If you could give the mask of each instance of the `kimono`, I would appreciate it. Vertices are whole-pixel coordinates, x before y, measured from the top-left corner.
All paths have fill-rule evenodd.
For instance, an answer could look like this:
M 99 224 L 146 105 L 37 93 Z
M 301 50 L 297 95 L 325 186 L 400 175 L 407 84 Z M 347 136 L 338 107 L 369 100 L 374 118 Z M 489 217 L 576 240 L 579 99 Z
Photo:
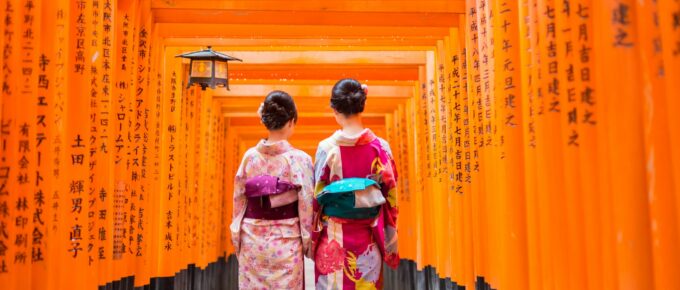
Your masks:
M 341 131 L 337 131 L 330 137 L 319 144 L 315 162 L 315 197 L 314 201 L 315 221 L 312 234 L 316 289 L 333 290 L 360 289 L 382 289 L 382 262 L 395 269 L 399 263 L 396 226 L 397 218 L 397 192 L 396 188 L 397 174 L 391 151 L 388 143 L 374 134 L 370 129 L 366 129 L 356 136 L 348 136 Z M 355 178 L 354 184 L 365 182 L 361 189 L 374 183 L 378 184 L 383 204 L 374 208 L 376 212 L 374 216 L 365 208 L 359 208 L 346 211 L 335 209 L 337 214 L 322 208 L 319 198 L 334 189 L 328 189 L 336 183 Z M 350 203 L 358 205 L 361 199 L 358 193 Z M 337 206 L 345 201 L 337 200 L 332 205 Z M 358 214 L 354 218 L 341 214 Z
M 310 156 L 302 151 L 295 149 L 286 141 L 266 144 L 263 140 L 255 147 L 249 149 L 245 154 L 236 175 L 234 183 L 233 212 L 233 220 L 230 229 L 233 243 L 239 263 L 239 289 L 304 289 L 304 261 L 303 254 L 309 249 L 312 218 L 313 179 L 313 164 Z

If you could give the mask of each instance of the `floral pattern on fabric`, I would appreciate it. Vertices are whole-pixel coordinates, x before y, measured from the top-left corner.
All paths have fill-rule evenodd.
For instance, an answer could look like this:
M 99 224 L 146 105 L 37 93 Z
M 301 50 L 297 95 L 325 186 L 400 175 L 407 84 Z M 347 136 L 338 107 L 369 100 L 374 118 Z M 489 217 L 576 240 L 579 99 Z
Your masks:
M 388 143 L 374 135 L 369 128 L 354 136 L 349 136 L 339 131 L 319 144 L 315 162 L 315 197 L 327 185 L 335 181 L 351 177 L 366 178 L 368 174 L 379 177 L 380 189 L 387 202 L 381 206 L 380 212 L 377 218 L 363 219 L 346 219 L 324 216 L 320 218 L 322 230 L 314 232 L 312 251 L 317 263 L 315 274 L 317 289 L 337 289 L 341 290 L 352 289 L 382 289 L 382 265 L 383 261 L 390 267 L 397 268 L 399 261 L 396 225 L 398 212 L 397 207 L 397 172 Z M 329 255 L 328 248 L 332 242 L 342 246 L 345 258 L 342 269 L 327 266 L 329 261 L 337 262 L 337 257 L 343 255 Z M 314 200 L 314 214 L 320 214 L 320 205 Z
M 295 149 L 286 141 L 271 143 L 262 140 L 257 146 L 249 149 L 245 154 L 234 180 L 233 217 L 230 227 L 231 237 L 239 262 L 239 289 L 302 289 L 304 285 L 303 277 L 304 268 L 303 253 L 307 253 L 311 240 L 313 184 L 313 168 L 311 157 L 302 151 Z M 247 206 L 247 199 L 245 195 L 245 182 L 251 178 L 263 175 L 270 175 L 302 187 L 298 192 L 298 217 L 280 220 L 244 219 Z
M 357 259 L 357 266 L 359 277 L 365 281 L 375 283 L 379 280 L 381 257 L 379 250 L 375 244 L 372 244 L 368 246 L 366 251 L 360 255 Z
M 318 248 L 316 257 L 315 264 L 317 268 L 321 274 L 326 274 L 342 269 L 346 257 L 345 252 L 341 245 L 335 240 L 331 240 L 326 243 L 322 243 Z
M 239 289 L 302 289 L 304 282 L 303 256 L 301 249 L 302 243 L 300 237 L 299 222 L 298 218 L 272 221 L 252 219 L 243 219 L 241 230 L 242 247 L 238 256 L 239 264 Z

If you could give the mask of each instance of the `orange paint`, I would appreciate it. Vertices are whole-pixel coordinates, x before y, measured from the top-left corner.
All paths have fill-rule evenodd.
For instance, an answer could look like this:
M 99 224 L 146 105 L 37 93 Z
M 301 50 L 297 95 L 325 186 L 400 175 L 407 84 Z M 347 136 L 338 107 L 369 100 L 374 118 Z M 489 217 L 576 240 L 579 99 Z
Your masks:
M 245 150 L 268 136 L 255 111 L 269 91 L 280 89 L 294 96 L 300 116 L 291 144 L 313 156 L 319 141 L 339 128 L 328 105 L 332 86 L 339 78 L 352 77 L 370 86 L 363 122 L 391 144 L 399 173 L 399 246 L 401 257 L 471 290 L 482 279 L 493 289 L 674 289 L 680 261 L 679 132 L 680 53 L 676 53 L 680 30 L 674 21 L 680 9 L 677 1 L 583 0 L 327 1 L 191 1 L 127 0 L 69 1 L 9 0 L 0 5 L 0 65 L 2 133 L 0 176 L 0 282 L 3 289 L 89 289 L 133 276 L 135 287 L 147 286 L 156 277 L 171 277 L 193 264 L 201 270 L 234 253 L 229 234 L 233 175 Z M 230 66 L 230 90 L 186 88 L 188 63 L 175 55 L 207 46 L 245 60 Z

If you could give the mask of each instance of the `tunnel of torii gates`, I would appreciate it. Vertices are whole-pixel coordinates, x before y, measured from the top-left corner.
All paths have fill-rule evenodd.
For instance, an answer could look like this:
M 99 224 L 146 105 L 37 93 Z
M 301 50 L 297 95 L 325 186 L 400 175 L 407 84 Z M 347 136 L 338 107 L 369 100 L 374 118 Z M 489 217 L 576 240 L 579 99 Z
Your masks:
M 255 112 L 267 93 L 278 88 L 293 95 L 301 115 L 291 144 L 314 156 L 317 143 L 337 129 L 329 107 L 330 88 L 339 78 L 352 77 L 370 86 L 364 123 L 390 142 L 399 172 L 399 231 L 400 268 L 385 271 L 386 289 L 680 289 L 680 32 L 680 2 L 676 0 L 635 1 L 631 0 L 274 1 L 104 0 L 2 0 L 0 4 L 1 91 L 0 204 L 0 289 L 133 289 L 226 289 L 235 287 L 237 268 L 228 231 L 231 215 L 232 178 L 245 150 L 267 135 Z M 231 90 L 186 88 L 188 63 L 175 55 L 208 47 L 244 60 L 229 64 Z

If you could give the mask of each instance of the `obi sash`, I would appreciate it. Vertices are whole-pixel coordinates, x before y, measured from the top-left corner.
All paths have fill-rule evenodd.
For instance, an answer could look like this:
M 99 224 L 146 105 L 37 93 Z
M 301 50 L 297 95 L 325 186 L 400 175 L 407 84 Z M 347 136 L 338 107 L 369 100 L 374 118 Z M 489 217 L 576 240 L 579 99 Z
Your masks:
M 317 197 L 319 204 L 323 207 L 322 212 L 327 216 L 351 219 L 363 219 L 376 217 L 380 211 L 380 206 L 386 202 L 377 182 L 374 180 L 366 178 L 346 178 L 332 183 L 325 187 Z
M 270 220 L 277 220 L 298 217 L 298 192 L 302 186 L 293 184 L 289 182 L 281 180 L 277 177 L 266 175 L 254 177 L 246 181 L 245 188 L 245 195 L 248 201 L 244 218 L 248 218 Z

